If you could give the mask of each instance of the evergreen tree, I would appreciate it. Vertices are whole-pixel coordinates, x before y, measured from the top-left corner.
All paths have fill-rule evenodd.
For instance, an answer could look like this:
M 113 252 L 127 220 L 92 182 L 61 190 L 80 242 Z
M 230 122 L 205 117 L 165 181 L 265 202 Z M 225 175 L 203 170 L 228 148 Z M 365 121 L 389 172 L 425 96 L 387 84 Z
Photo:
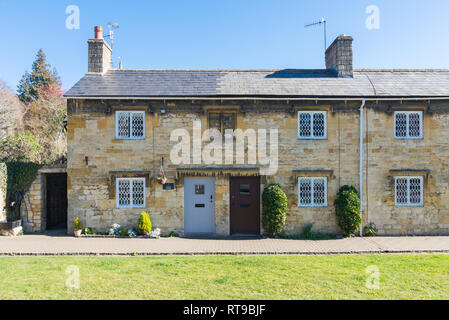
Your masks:
M 56 69 L 51 70 L 51 66 L 46 62 L 46 56 L 41 48 L 37 54 L 32 66 L 32 71 L 30 74 L 27 70 L 23 76 L 18 86 L 18 96 L 21 101 L 25 103 L 29 103 L 34 100 L 38 99 L 38 95 L 40 90 L 44 87 L 55 85 L 60 86 L 61 82 Z

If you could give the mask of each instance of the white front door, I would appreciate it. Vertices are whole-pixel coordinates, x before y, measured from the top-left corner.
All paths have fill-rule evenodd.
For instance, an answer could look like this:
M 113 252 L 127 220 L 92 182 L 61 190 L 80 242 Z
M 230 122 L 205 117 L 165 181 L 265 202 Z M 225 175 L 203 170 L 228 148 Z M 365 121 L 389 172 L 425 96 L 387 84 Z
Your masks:
M 184 233 L 215 233 L 215 184 L 214 178 L 184 178 Z

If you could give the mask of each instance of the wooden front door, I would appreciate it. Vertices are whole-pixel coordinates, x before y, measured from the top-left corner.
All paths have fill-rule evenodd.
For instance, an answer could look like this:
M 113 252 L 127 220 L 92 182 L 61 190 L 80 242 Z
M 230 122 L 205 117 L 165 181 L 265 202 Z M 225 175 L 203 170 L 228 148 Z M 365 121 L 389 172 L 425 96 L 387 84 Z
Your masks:
M 230 230 L 231 234 L 260 234 L 260 177 L 230 177 Z
M 46 194 L 47 222 L 47 229 L 55 229 L 59 228 L 63 229 L 67 228 L 67 174 L 62 173 L 60 174 L 48 174 L 46 181 Z

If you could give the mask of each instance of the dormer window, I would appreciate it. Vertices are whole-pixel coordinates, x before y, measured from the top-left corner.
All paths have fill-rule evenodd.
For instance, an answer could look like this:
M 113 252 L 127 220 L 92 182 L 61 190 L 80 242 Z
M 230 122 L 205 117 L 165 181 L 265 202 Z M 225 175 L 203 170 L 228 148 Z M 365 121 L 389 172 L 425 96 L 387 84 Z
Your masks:
M 116 111 L 116 138 L 119 139 L 130 140 L 134 140 L 145 139 L 145 111 Z

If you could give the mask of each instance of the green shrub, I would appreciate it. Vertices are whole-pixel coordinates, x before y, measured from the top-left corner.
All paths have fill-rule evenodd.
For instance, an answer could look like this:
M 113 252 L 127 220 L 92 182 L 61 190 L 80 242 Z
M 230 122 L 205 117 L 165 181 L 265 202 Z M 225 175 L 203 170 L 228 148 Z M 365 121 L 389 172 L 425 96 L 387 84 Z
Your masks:
M 129 231 L 128 227 L 124 227 L 120 229 L 119 232 L 119 236 L 124 237 L 128 237 L 128 231 Z
M 83 228 L 83 226 L 79 218 L 78 217 L 75 219 L 74 226 L 74 230 L 82 230 Z
M 314 237 L 314 235 L 312 231 L 313 225 L 313 223 L 308 223 L 310 224 L 307 224 L 302 227 L 301 238 L 306 239 L 313 239 Z
M 357 192 L 355 188 L 350 186 L 343 186 L 340 190 L 334 203 L 335 204 L 337 219 L 339 225 L 343 231 L 345 236 L 349 236 L 353 235 L 360 226 L 361 222 L 360 207 L 360 200 Z
M 285 224 L 286 219 L 287 207 L 288 202 L 287 197 L 282 189 L 279 185 L 275 184 L 271 184 L 266 187 L 263 192 L 262 197 L 262 222 L 264 230 L 272 237 L 280 234 Z
M 168 237 L 172 238 L 176 237 L 175 238 L 179 237 L 179 234 L 173 231 L 169 233 Z
M 92 228 L 88 227 L 84 228 L 82 233 L 86 235 L 92 235 L 93 233 Z
M 368 237 L 375 237 L 377 234 L 377 229 L 374 223 L 370 223 L 370 224 L 365 226 L 364 229 L 364 235 Z
M 152 231 L 152 225 L 149 214 L 146 212 L 142 212 L 139 218 L 138 230 L 140 235 L 146 235 Z

